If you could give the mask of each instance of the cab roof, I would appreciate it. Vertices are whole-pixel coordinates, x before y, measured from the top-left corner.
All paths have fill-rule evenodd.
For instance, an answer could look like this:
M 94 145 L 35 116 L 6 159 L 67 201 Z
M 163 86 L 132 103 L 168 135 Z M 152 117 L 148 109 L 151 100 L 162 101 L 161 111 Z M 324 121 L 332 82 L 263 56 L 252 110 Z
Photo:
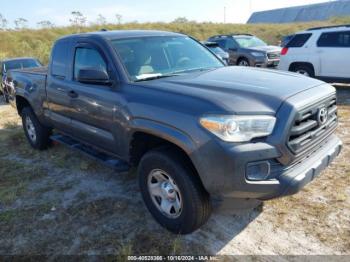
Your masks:
M 123 39 L 127 38 L 140 37 L 161 36 L 185 36 L 182 34 L 171 32 L 164 31 L 150 30 L 115 30 L 111 31 L 101 30 L 103 31 L 92 32 L 80 34 L 76 34 L 67 36 L 60 38 L 60 40 L 79 37 L 98 37 L 103 38 L 109 40 Z

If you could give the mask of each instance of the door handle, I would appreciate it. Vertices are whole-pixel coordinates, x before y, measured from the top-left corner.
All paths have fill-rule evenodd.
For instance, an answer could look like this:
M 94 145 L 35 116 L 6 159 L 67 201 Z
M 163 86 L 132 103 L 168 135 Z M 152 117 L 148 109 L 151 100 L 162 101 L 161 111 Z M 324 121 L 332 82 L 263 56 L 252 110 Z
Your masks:
M 72 90 L 68 92 L 68 96 L 72 98 L 77 98 L 78 97 L 78 93 L 76 93 L 76 92 Z

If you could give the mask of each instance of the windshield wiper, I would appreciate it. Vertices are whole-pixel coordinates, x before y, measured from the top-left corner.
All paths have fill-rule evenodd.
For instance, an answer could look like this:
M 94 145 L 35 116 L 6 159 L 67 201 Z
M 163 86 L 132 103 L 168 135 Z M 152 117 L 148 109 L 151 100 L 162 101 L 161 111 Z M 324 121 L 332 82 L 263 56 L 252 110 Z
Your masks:
M 148 76 L 144 75 L 138 76 L 138 80 L 137 78 L 134 82 L 138 82 L 152 80 L 164 78 L 175 76 L 177 76 L 180 74 L 163 74 L 165 75 L 159 74 L 149 74 Z
M 213 70 L 219 67 L 209 67 L 207 68 L 196 68 L 188 69 L 174 72 L 176 73 L 174 74 L 187 73 L 199 71 L 201 72 L 206 71 Z
M 184 75 L 184 74 L 198 71 L 202 72 L 203 71 L 207 71 L 215 69 L 219 67 L 209 67 L 207 68 L 195 68 L 178 71 L 173 72 L 175 73 L 165 74 L 156 74 L 158 73 L 152 74 L 146 74 L 140 75 L 136 77 L 137 79 L 133 82 L 138 82 L 152 80 L 170 77 Z

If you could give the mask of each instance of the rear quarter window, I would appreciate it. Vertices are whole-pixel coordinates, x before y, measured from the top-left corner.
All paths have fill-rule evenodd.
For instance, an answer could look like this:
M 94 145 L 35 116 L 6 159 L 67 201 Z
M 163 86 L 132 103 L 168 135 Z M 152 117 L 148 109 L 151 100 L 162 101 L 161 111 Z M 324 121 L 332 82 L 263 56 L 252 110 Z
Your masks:
M 310 38 L 313 35 L 310 33 L 306 33 L 304 34 L 298 34 L 293 37 L 288 43 L 286 47 L 290 48 L 294 48 L 303 47 Z
M 65 79 L 67 72 L 66 68 L 68 63 L 69 42 L 67 41 L 60 41 L 55 44 L 55 45 L 52 52 L 51 73 L 53 76 L 64 77 Z
M 350 31 L 341 31 L 339 32 L 332 32 L 322 33 L 317 43 L 318 47 L 350 47 Z

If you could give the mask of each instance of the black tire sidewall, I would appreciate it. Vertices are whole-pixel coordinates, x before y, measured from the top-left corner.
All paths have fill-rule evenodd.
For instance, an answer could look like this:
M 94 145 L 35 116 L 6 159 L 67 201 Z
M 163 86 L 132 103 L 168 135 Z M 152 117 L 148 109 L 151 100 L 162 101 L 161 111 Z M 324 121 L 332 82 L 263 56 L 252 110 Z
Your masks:
M 300 70 L 302 70 L 306 71 L 309 75 L 309 77 L 314 77 L 314 73 L 313 69 L 309 66 L 303 65 L 298 65 L 300 66 L 296 66 L 294 70 L 294 72 L 296 72 Z
M 31 146 L 36 149 L 43 149 L 47 148 L 49 144 L 49 140 L 48 135 L 49 137 L 48 130 L 44 127 L 42 126 L 37 118 L 31 108 L 27 107 L 21 111 L 23 129 L 27 139 Z M 26 119 L 28 116 L 31 120 L 34 126 L 36 134 L 36 141 L 34 142 L 30 139 L 26 126 Z
M 249 60 L 246 58 L 240 58 L 237 63 L 237 65 L 240 65 L 241 61 L 246 61 L 246 62 L 249 68 L 250 65 Z
M 3 95 L 5 103 L 9 103 L 9 99 L 8 96 L 4 90 Z
M 174 161 L 157 152 L 152 152 L 146 155 L 141 162 L 138 172 L 139 174 L 139 182 L 142 196 L 146 205 L 150 212 L 158 222 L 169 230 L 175 233 L 188 233 L 195 223 L 194 216 L 197 214 L 196 207 L 191 200 L 196 197 L 193 193 L 190 184 L 193 182 L 188 179 L 189 171 Z M 183 204 L 182 208 L 182 212 L 179 217 L 172 219 L 167 217 L 158 210 L 154 203 L 148 190 L 148 177 L 153 169 L 161 169 L 168 173 L 176 183 L 181 193 L 182 200 Z M 184 224 L 187 224 L 186 228 L 183 228 Z

